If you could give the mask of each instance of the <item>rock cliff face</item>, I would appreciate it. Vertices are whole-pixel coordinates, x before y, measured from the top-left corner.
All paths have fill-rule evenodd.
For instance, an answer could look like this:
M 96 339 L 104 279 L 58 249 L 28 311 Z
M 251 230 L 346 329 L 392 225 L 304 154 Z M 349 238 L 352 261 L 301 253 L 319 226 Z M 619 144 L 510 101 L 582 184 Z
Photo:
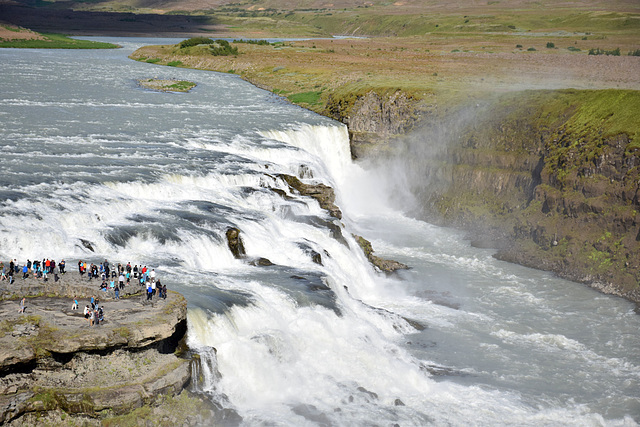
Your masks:
M 499 248 L 499 258 L 537 268 L 554 271 L 563 277 L 589 284 L 603 291 L 640 302 L 640 156 L 640 93 L 632 91 L 586 91 L 566 90 L 525 92 L 503 96 L 492 103 L 474 106 L 471 112 L 461 108 L 457 117 L 440 118 L 447 140 L 419 162 L 407 163 L 415 182 L 414 193 L 421 197 L 424 209 L 421 214 L 433 221 L 470 230 L 476 244 Z M 437 146 L 438 142 L 430 141 L 428 127 L 421 144 Z M 406 156 L 405 146 L 400 152 Z
M 3 282 L 1 288 L 3 299 L 0 306 L 0 424 L 27 425 L 53 424 L 64 418 L 69 425 L 94 425 L 108 419 L 129 414 L 138 409 L 154 407 L 160 400 L 174 398 L 182 393 L 191 378 L 190 360 L 174 355 L 186 331 L 186 300 L 178 293 L 170 292 L 166 300 L 146 301 L 137 285 L 128 285 L 120 300 L 114 300 L 110 294 L 98 290 L 98 280 L 91 284 L 75 273 L 67 273 L 56 283 L 43 283 L 39 280 L 17 278 L 13 285 Z M 105 313 L 105 321 L 92 327 L 83 315 L 83 310 L 90 295 L 96 295 Z M 27 295 L 25 313 L 18 313 L 19 302 L 10 295 Z M 66 293 L 71 293 L 78 298 L 79 306 L 77 310 L 72 309 L 73 298 Z M 187 414 L 181 414 L 176 420 L 183 420 Z M 41 292 L 44 286 L 46 294 Z
M 347 125 L 350 133 L 352 157 L 356 158 L 370 155 L 372 151 L 383 151 L 387 149 L 387 143 L 397 136 L 406 134 L 415 126 L 429 109 L 425 103 L 399 90 L 387 91 L 376 91 L 372 90 L 358 94 L 351 93 L 343 96 L 331 95 L 327 102 L 324 114 Z

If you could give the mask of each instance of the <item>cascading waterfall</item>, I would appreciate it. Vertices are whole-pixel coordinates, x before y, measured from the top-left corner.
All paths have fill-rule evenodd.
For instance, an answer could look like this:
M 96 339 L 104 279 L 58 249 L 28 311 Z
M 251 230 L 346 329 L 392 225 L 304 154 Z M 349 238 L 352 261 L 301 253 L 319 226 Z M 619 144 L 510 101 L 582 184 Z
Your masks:
M 408 354 L 392 342 L 413 329 L 401 317 L 366 305 L 357 298 L 376 287 L 374 271 L 347 230 L 342 230 L 349 247 L 331 237 L 329 230 L 289 221 L 286 211 L 282 216 L 270 216 L 261 220 L 239 224 L 249 256 L 266 255 L 280 267 L 298 270 L 300 275 L 312 273 L 319 275 L 322 280 L 302 293 L 324 292 L 330 296 L 331 301 L 318 304 L 304 300 L 315 296 L 303 295 L 296 288 L 284 290 L 277 284 L 253 281 L 238 283 L 237 277 L 233 287 L 252 295 L 251 304 L 234 306 L 225 312 L 212 315 L 202 310 L 192 310 L 189 317 L 191 346 L 197 348 L 204 345 L 216 348 L 218 368 L 223 377 L 215 384 L 211 382 L 203 390 L 223 390 L 238 407 L 240 414 L 256 421 L 274 421 L 288 419 L 304 422 L 304 418 L 320 417 L 329 421 L 335 417 L 335 409 L 355 398 L 371 402 L 371 409 L 362 407 L 355 412 L 371 410 L 382 402 L 392 410 L 395 401 L 415 399 L 419 392 L 429 387 L 430 381 Z M 303 164 L 310 170 L 312 178 L 298 177 L 309 182 L 321 179 L 327 184 L 335 185 L 321 161 L 328 158 L 329 170 L 341 177 L 347 176 L 349 166 L 348 141 L 344 128 L 339 126 L 306 126 L 299 130 L 261 132 L 266 136 L 303 148 L 311 143 L 317 146 L 312 157 L 302 151 L 298 162 L 285 162 L 284 169 L 288 164 Z M 305 254 L 286 241 L 292 239 L 303 239 L 323 256 L 323 266 L 318 266 L 299 258 Z M 303 206 L 297 203 L 297 216 L 328 216 L 309 203 Z M 273 413 L 273 418 L 252 414 L 258 408 Z M 399 384 L 411 384 L 409 394 L 400 391 Z M 297 287 L 304 287 L 306 280 L 294 279 L 300 281 Z

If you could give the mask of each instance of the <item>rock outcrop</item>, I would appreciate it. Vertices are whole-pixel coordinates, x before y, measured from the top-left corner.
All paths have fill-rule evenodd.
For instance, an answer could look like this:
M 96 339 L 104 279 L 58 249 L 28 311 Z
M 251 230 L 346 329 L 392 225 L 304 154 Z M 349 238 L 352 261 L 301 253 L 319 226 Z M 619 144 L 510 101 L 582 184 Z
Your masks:
M 332 188 L 323 184 L 306 184 L 296 177 L 291 175 L 279 174 L 278 177 L 285 181 L 288 185 L 302 195 L 311 197 L 318 201 L 320 207 L 328 211 L 329 215 L 340 220 L 342 217 L 342 212 L 335 204 L 335 192 Z
M 190 359 L 176 356 L 175 352 L 186 332 L 186 300 L 180 294 L 169 291 L 167 298 L 147 301 L 138 285 L 130 285 L 125 288 L 127 296 L 115 301 L 111 295 L 98 289 L 98 281 L 89 282 L 81 279 L 79 273 L 66 273 L 56 284 L 51 281 L 43 284 L 40 279 L 17 279 L 13 285 L 3 282 L 1 291 L 5 298 L 0 304 L 0 423 L 20 425 L 35 417 L 45 417 L 49 414 L 65 414 L 78 422 L 91 424 L 105 418 L 127 414 L 138 408 L 154 405 L 158 400 L 180 395 L 191 380 Z M 106 318 L 98 325 L 90 326 L 88 320 L 84 318 L 83 311 L 90 295 L 96 295 Z M 19 313 L 19 299 L 5 299 L 12 293 L 16 295 L 27 295 L 25 313 Z M 73 298 L 66 296 L 72 289 L 79 302 L 78 310 L 72 309 Z M 41 294 L 43 285 L 48 292 Z
M 375 152 L 388 151 L 390 142 L 396 137 L 404 135 L 413 129 L 428 112 L 431 107 L 410 95 L 400 90 L 383 91 L 379 92 L 371 90 L 363 93 L 352 93 L 344 95 L 331 95 L 327 101 L 324 114 L 347 125 L 349 130 L 352 156 L 356 158 L 370 156 Z
M 240 259 L 244 257 L 246 253 L 242 240 L 240 236 L 240 230 L 234 227 L 231 227 L 226 232 L 226 236 L 229 248 L 232 253 L 236 259 Z
M 391 260 L 387 260 L 379 257 L 373 254 L 374 250 L 370 242 L 362 237 L 357 235 L 353 235 L 356 241 L 363 251 L 369 262 L 381 271 L 386 273 L 390 273 L 397 270 L 402 269 L 407 269 L 410 268 L 406 265 L 397 261 Z

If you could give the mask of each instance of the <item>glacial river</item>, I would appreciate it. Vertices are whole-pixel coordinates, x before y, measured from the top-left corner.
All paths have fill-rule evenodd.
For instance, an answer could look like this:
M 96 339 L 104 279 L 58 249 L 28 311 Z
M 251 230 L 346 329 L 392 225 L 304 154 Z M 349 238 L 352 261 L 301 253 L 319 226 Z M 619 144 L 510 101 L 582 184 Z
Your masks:
M 193 385 L 224 409 L 213 422 L 220 425 L 321 426 L 543 426 L 632 426 L 640 422 L 640 319 L 632 304 L 542 272 L 498 261 L 490 250 L 472 248 L 461 233 L 412 219 L 404 214 L 404 194 L 398 194 L 394 169 L 367 170 L 351 161 L 345 126 L 294 106 L 231 75 L 172 68 L 131 61 L 126 56 L 142 44 L 174 43 L 179 40 L 109 39 L 125 46 L 118 50 L 0 50 L 0 258 L 5 259 L 65 258 L 70 266 L 79 260 L 143 263 L 154 268 L 169 288 L 182 292 L 188 298 L 188 342 L 204 359 L 204 379 Z M 344 216 L 341 221 L 331 218 L 314 200 L 292 192 L 278 174 L 296 175 L 305 182 L 332 185 Z M 412 268 L 387 277 L 373 270 L 351 236 L 356 233 L 371 240 L 377 255 L 403 262 Z M 161 93 L 140 89 L 135 80 L 148 77 L 177 78 L 195 81 L 199 85 L 189 94 Z M 224 236 L 229 227 L 240 228 L 248 260 L 264 256 L 275 265 L 262 268 L 232 257 Z

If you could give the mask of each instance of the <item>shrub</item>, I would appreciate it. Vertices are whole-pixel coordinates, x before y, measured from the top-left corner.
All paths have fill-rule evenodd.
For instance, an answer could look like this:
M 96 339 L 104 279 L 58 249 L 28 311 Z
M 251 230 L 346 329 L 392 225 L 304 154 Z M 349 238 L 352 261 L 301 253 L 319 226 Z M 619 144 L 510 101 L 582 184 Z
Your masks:
M 159 58 L 151 58 L 146 60 L 147 63 L 157 63 L 161 61 L 161 59 Z
M 637 50 L 631 51 L 627 54 L 629 55 L 627 56 L 640 56 L 640 49 L 635 49 Z
M 582 50 L 578 48 L 573 46 L 571 46 L 567 48 L 569 51 L 574 52 L 578 52 Z
M 552 42 L 547 42 L 546 47 L 549 48 L 555 48 L 555 44 Z
M 169 66 L 173 66 L 174 67 L 183 65 L 182 61 L 176 60 L 177 61 L 172 61 L 166 64 Z
M 237 47 L 232 47 L 228 41 L 219 39 L 211 43 L 213 44 L 209 47 L 210 53 L 214 56 L 220 56 L 237 55 L 238 51 Z
M 537 50 L 533 47 L 531 47 L 526 50 L 528 51 L 535 51 Z
M 517 48 L 521 48 L 524 47 L 520 44 L 517 44 L 516 47 Z
M 194 37 L 183 41 L 179 43 L 179 48 L 183 48 L 190 47 L 202 44 L 210 44 L 215 43 L 210 38 L 202 37 Z
M 241 39 L 237 40 L 233 40 L 233 43 L 242 43 L 260 45 L 273 45 L 273 43 L 271 43 L 266 40 L 248 40 Z
M 593 48 L 589 50 L 588 55 L 603 55 L 620 56 L 620 48 L 617 48 L 613 50 L 609 50 L 609 51 L 598 48 L 594 49 Z

